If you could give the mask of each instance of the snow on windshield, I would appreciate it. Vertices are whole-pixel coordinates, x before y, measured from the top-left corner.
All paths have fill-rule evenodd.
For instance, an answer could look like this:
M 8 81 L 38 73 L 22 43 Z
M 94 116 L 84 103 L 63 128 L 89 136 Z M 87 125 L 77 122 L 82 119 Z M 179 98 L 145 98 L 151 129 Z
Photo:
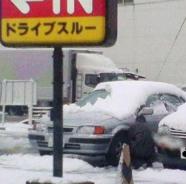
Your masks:
M 65 104 L 64 108 L 64 112 L 90 111 L 99 111 L 104 112 L 113 116 L 119 119 L 122 119 L 129 116 L 133 115 L 140 106 L 145 104 L 145 100 L 146 101 L 148 96 L 152 94 L 165 93 L 169 93 L 178 95 L 185 96 L 185 93 L 174 85 L 163 83 L 158 82 L 142 81 L 116 81 L 114 82 L 107 82 L 98 84 L 94 91 L 101 90 L 105 90 L 110 93 L 105 97 L 107 98 L 98 98 L 93 104 L 89 103 L 81 107 L 74 104 L 66 106 Z
M 181 105 L 176 112 L 173 113 L 168 116 L 167 116 L 160 121 L 159 126 L 159 127 L 165 125 L 169 127 L 169 128 L 173 128 L 177 130 L 179 130 L 186 131 L 186 103 L 182 105 Z

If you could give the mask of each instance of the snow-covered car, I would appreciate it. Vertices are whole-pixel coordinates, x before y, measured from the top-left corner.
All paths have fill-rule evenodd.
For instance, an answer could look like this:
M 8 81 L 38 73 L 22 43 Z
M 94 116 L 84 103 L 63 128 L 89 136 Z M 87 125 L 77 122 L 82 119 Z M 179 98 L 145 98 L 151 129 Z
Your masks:
M 148 157 L 148 153 L 150 154 L 151 150 L 149 150 L 152 146 L 153 142 L 150 139 L 149 134 L 146 134 L 148 127 L 153 133 L 157 131 L 159 121 L 164 117 L 173 112 L 182 104 L 186 101 L 186 95 L 182 90 L 173 85 L 165 83 L 145 81 L 116 81 L 114 82 L 107 82 L 98 84 L 96 88 L 87 96 L 79 100 L 76 104 L 66 105 L 64 107 L 64 139 L 63 141 L 64 153 L 80 155 L 85 159 L 101 160 L 105 158 L 108 163 L 112 165 L 117 165 L 122 144 L 125 142 L 130 143 L 133 153 L 138 153 L 141 149 L 141 155 Z M 32 142 L 37 141 L 38 148 L 41 154 L 52 152 L 53 148 L 52 135 L 52 121 L 46 121 L 48 125 L 47 130 L 30 131 L 29 137 Z M 129 133 L 130 128 L 134 124 L 138 126 Z M 142 124 L 145 124 L 145 128 L 141 128 Z M 145 145 L 145 139 L 149 139 Z
M 155 135 L 155 140 L 157 143 L 159 147 L 160 157 L 165 166 L 182 168 L 186 169 L 186 103 L 184 103 L 184 104 L 178 107 L 177 111 L 167 116 L 160 121 L 158 129 L 157 135 Z

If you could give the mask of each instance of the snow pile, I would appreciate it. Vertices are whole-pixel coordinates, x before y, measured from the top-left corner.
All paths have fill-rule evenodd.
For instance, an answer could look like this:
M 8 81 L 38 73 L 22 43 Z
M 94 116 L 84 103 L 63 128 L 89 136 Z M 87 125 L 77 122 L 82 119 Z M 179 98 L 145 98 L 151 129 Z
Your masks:
M 65 113 L 69 113 L 81 111 L 99 111 L 112 115 L 117 118 L 121 119 L 125 118 L 134 114 L 140 106 L 145 104 L 147 97 L 153 94 L 166 93 L 168 93 L 176 95 L 181 96 L 186 99 L 186 94 L 181 90 L 175 86 L 173 85 L 159 82 L 143 81 L 116 81 L 114 82 L 107 82 L 98 84 L 95 90 L 103 90 L 103 89 L 110 92 L 110 94 L 107 98 L 103 99 L 99 98 L 97 100 L 94 104 L 86 104 L 85 106 L 81 107 L 78 106 L 74 104 L 68 106 L 64 106 L 64 111 Z
M 173 113 L 167 116 L 160 121 L 159 126 L 160 127 L 164 125 L 177 130 L 186 131 L 186 103 L 182 105 L 181 105 L 176 112 Z
M 2 127 L 6 129 L 6 133 L 9 132 L 14 134 L 15 135 L 23 136 L 27 135 L 28 131 L 28 130 L 32 128 L 32 125 L 22 123 L 18 123 L 14 122 L 13 123 L 11 122 L 7 122 L 5 123 L 0 127 Z M 1 131 L 1 136 L 3 133 L 3 131 Z
M 51 156 L 43 156 L 27 154 L 13 154 L 11 155 L 4 155 L 0 156 L 0 161 L 1 165 L 5 165 L 7 167 L 14 168 L 18 168 L 22 170 L 26 170 L 45 171 L 51 171 L 52 173 L 52 167 L 53 157 Z M 93 168 L 93 167 L 87 163 L 85 161 L 73 158 L 66 158 L 65 156 L 64 161 L 64 172 L 84 172 L 89 170 L 90 172 Z
M 38 152 L 37 150 L 32 148 L 28 139 L 27 138 L 19 137 L 21 138 L 17 138 L 11 137 L 10 135 L 8 136 L 3 136 L 5 137 L 0 136 L 0 154 L 4 154 L 17 153 L 25 153 L 30 152 L 28 153 L 33 152 Z
M 142 171 L 134 171 L 134 183 L 137 184 L 145 184 L 143 183 L 152 184 L 185 184 L 186 177 L 185 172 L 186 174 L 186 171 L 177 170 L 165 169 L 160 170 L 158 169 L 146 168 L 148 169 L 146 169 Z
M 86 108 L 81 108 L 75 104 L 71 104 L 69 105 L 63 105 L 63 109 L 64 113 L 66 113 L 70 112 L 71 113 L 81 111 L 81 109 L 85 109 Z
M 94 111 L 97 112 L 101 111 L 107 114 L 107 113 L 113 115 L 114 115 L 113 112 L 108 109 L 108 107 L 111 107 L 112 103 L 112 101 L 111 96 L 108 96 L 108 97 L 104 99 L 100 98 L 97 99 L 96 103 L 92 105 L 93 104 L 88 103 L 85 105 L 81 107 L 75 104 L 65 105 L 64 106 L 64 113 L 68 113 L 85 112 L 90 112 Z
M 2 127 L 6 129 L 4 130 L 0 130 L 0 154 L 11 153 L 17 153 L 24 152 L 22 153 L 33 152 L 38 152 L 32 148 L 29 142 L 28 137 L 28 133 L 29 129 L 33 126 L 27 124 L 19 123 L 4 123 Z

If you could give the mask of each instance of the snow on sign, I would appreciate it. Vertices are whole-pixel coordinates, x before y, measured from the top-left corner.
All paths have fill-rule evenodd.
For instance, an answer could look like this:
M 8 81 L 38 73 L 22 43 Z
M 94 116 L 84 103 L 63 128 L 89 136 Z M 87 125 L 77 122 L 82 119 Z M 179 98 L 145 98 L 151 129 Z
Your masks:
M 59 45 L 63 46 L 76 45 L 84 45 L 88 46 L 97 45 L 111 45 L 116 41 L 117 23 L 117 0 L 1 0 L 1 40 L 4 45 L 11 46 L 50 46 Z

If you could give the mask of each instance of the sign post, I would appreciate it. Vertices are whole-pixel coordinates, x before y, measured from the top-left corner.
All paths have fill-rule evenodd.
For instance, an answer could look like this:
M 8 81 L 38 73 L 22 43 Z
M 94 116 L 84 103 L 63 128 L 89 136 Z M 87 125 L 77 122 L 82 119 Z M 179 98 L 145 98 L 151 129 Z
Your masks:
M 54 51 L 53 60 L 54 58 L 53 65 L 53 72 L 54 76 L 53 77 L 53 118 L 54 126 L 53 133 L 54 131 L 53 142 L 53 167 L 53 175 L 57 177 L 61 177 L 63 173 L 63 158 L 62 156 L 63 150 L 62 144 L 63 146 L 63 135 L 62 137 L 63 125 L 62 121 L 63 119 L 63 110 L 62 106 L 63 102 L 63 77 L 62 69 L 63 63 L 63 55 L 62 50 L 60 47 L 56 47 L 55 46 Z
M 77 46 L 81 47 L 96 46 L 111 46 L 115 43 L 117 35 L 117 0 L 37 0 L 0 0 L 0 17 L 1 23 L 0 36 L 1 42 L 4 46 L 13 47 L 54 47 L 54 86 L 53 90 L 54 94 L 53 105 L 54 136 L 54 176 L 62 177 L 62 158 L 63 136 L 62 134 L 63 130 L 63 118 L 62 107 L 63 103 L 62 101 L 63 95 L 62 91 L 63 87 L 63 76 L 62 71 L 63 59 L 61 47 L 73 47 Z

